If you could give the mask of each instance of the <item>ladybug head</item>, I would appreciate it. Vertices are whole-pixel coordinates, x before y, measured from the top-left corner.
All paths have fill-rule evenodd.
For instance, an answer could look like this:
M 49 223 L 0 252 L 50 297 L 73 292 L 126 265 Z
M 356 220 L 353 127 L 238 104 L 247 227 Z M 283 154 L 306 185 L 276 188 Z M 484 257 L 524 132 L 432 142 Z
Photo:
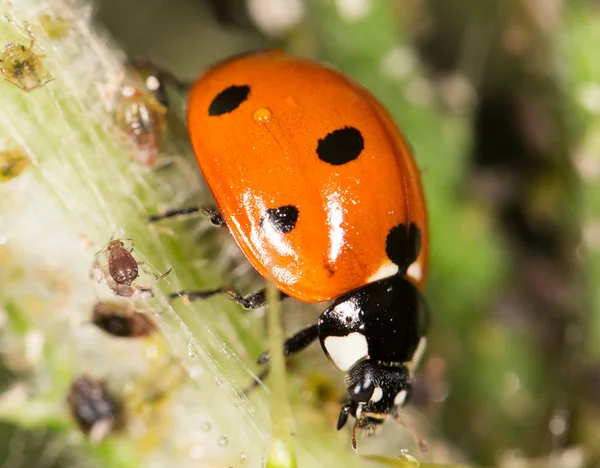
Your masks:
M 398 407 L 404 405 L 406 401 L 411 388 L 411 381 L 408 369 L 403 365 L 392 366 L 382 364 L 370 358 L 359 362 L 352 367 L 346 375 L 346 386 L 350 399 L 342 406 L 338 421 L 337 430 L 341 429 L 346 424 L 349 414 L 357 419 L 354 430 L 365 430 L 370 433 L 383 423 L 387 415 L 395 413 Z

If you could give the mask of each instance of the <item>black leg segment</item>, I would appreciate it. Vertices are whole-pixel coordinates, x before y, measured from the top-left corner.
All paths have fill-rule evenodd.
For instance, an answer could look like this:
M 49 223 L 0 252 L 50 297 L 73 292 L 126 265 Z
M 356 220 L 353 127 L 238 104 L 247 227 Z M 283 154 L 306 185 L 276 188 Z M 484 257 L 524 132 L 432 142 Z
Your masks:
M 283 347 L 284 356 L 287 357 L 297 353 L 308 346 L 318 338 L 318 325 L 314 324 L 298 332 L 284 342 Z M 269 351 L 265 351 L 257 360 L 257 364 L 267 364 L 270 360 L 270 355 Z
M 231 300 L 239 304 L 246 309 L 256 309 L 267 305 L 266 288 L 247 295 L 243 296 L 233 290 L 226 288 L 217 288 L 212 290 L 197 291 L 185 290 L 169 294 L 169 299 L 175 299 L 178 297 L 183 297 L 186 301 L 191 301 L 207 299 L 213 296 L 222 294 L 227 296 Z M 284 293 L 280 292 L 279 297 L 280 300 L 288 297 Z
M 210 207 L 184 207 L 184 208 L 168 210 L 158 214 L 149 216 L 148 221 L 152 223 L 165 219 L 183 216 L 196 215 L 202 216 L 208 219 L 214 226 L 221 227 L 225 226 L 225 221 L 217 209 Z
M 260 385 L 260 383 L 264 381 L 268 375 L 270 371 L 270 366 L 267 365 L 256 377 L 256 379 L 251 382 L 242 392 L 243 395 L 248 396 L 250 392 L 252 390 Z
M 355 417 L 357 408 L 358 405 L 355 402 L 349 401 L 341 407 L 338 419 L 337 426 L 337 430 L 342 429 L 345 425 L 348 419 L 349 415 L 351 415 Z

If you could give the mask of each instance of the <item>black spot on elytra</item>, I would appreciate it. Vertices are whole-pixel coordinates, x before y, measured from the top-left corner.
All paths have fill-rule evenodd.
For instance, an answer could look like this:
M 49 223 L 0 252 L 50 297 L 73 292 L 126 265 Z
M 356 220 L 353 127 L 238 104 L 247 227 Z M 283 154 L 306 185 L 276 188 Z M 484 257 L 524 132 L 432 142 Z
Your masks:
M 414 223 L 410 223 L 408 229 L 405 224 L 401 223 L 389 230 L 386 240 L 386 252 L 391 261 L 398 265 L 400 274 L 405 274 L 408 268 L 418 257 L 421 247 L 421 231 Z
M 236 85 L 232 85 L 219 93 L 213 100 L 210 105 L 208 110 L 209 116 L 219 116 L 231 112 L 237 108 L 247 99 L 250 92 L 250 87 L 247 85 L 238 86 Z
M 353 127 L 345 127 L 333 131 L 318 141 L 317 152 L 319 159 L 327 163 L 334 165 L 342 165 L 352 161 L 358 157 L 364 148 L 364 141 L 361 132 L 357 129 Z
M 293 230 L 298 219 L 299 213 L 298 209 L 292 205 L 287 205 L 271 209 L 267 209 L 265 217 L 261 221 L 261 227 L 267 221 L 273 228 L 276 231 L 283 234 L 288 233 Z

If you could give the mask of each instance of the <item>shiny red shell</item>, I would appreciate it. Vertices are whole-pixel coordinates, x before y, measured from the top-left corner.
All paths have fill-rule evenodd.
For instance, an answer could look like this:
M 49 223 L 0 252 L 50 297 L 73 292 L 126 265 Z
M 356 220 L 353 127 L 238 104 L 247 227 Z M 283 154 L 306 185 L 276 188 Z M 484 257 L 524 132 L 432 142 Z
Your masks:
M 220 211 L 234 239 L 257 271 L 266 278 L 272 278 L 283 293 L 307 302 L 325 301 L 397 272 L 405 273 L 419 288 L 424 285 L 427 273 L 428 243 L 426 209 L 419 173 L 405 140 L 386 110 L 367 90 L 331 68 L 275 51 L 250 54 L 217 64 L 195 82 L 188 99 L 188 128 L 198 163 Z M 414 252 L 414 257 L 404 265 L 403 252 Z M 417 246 L 403 245 L 417 239 Z

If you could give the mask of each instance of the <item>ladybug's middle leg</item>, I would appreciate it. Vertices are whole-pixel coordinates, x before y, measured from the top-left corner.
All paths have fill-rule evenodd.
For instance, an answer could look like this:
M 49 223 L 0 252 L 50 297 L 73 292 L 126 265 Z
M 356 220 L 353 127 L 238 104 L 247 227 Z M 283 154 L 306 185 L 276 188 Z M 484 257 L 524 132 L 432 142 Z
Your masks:
M 231 300 L 241 305 L 246 309 L 255 309 L 263 307 L 267 304 L 266 289 L 262 289 L 253 293 L 243 296 L 231 289 L 227 288 L 218 288 L 210 290 L 198 291 L 184 290 L 169 294 L 169 299 L 174 299 L 181 296 L 187 301 L 191 301 L 207 299 L 213 296 L 221 294 L 225 295 Z M 279 292 L 279 298 L 282 299 L 288 297 L 285 293 Z

